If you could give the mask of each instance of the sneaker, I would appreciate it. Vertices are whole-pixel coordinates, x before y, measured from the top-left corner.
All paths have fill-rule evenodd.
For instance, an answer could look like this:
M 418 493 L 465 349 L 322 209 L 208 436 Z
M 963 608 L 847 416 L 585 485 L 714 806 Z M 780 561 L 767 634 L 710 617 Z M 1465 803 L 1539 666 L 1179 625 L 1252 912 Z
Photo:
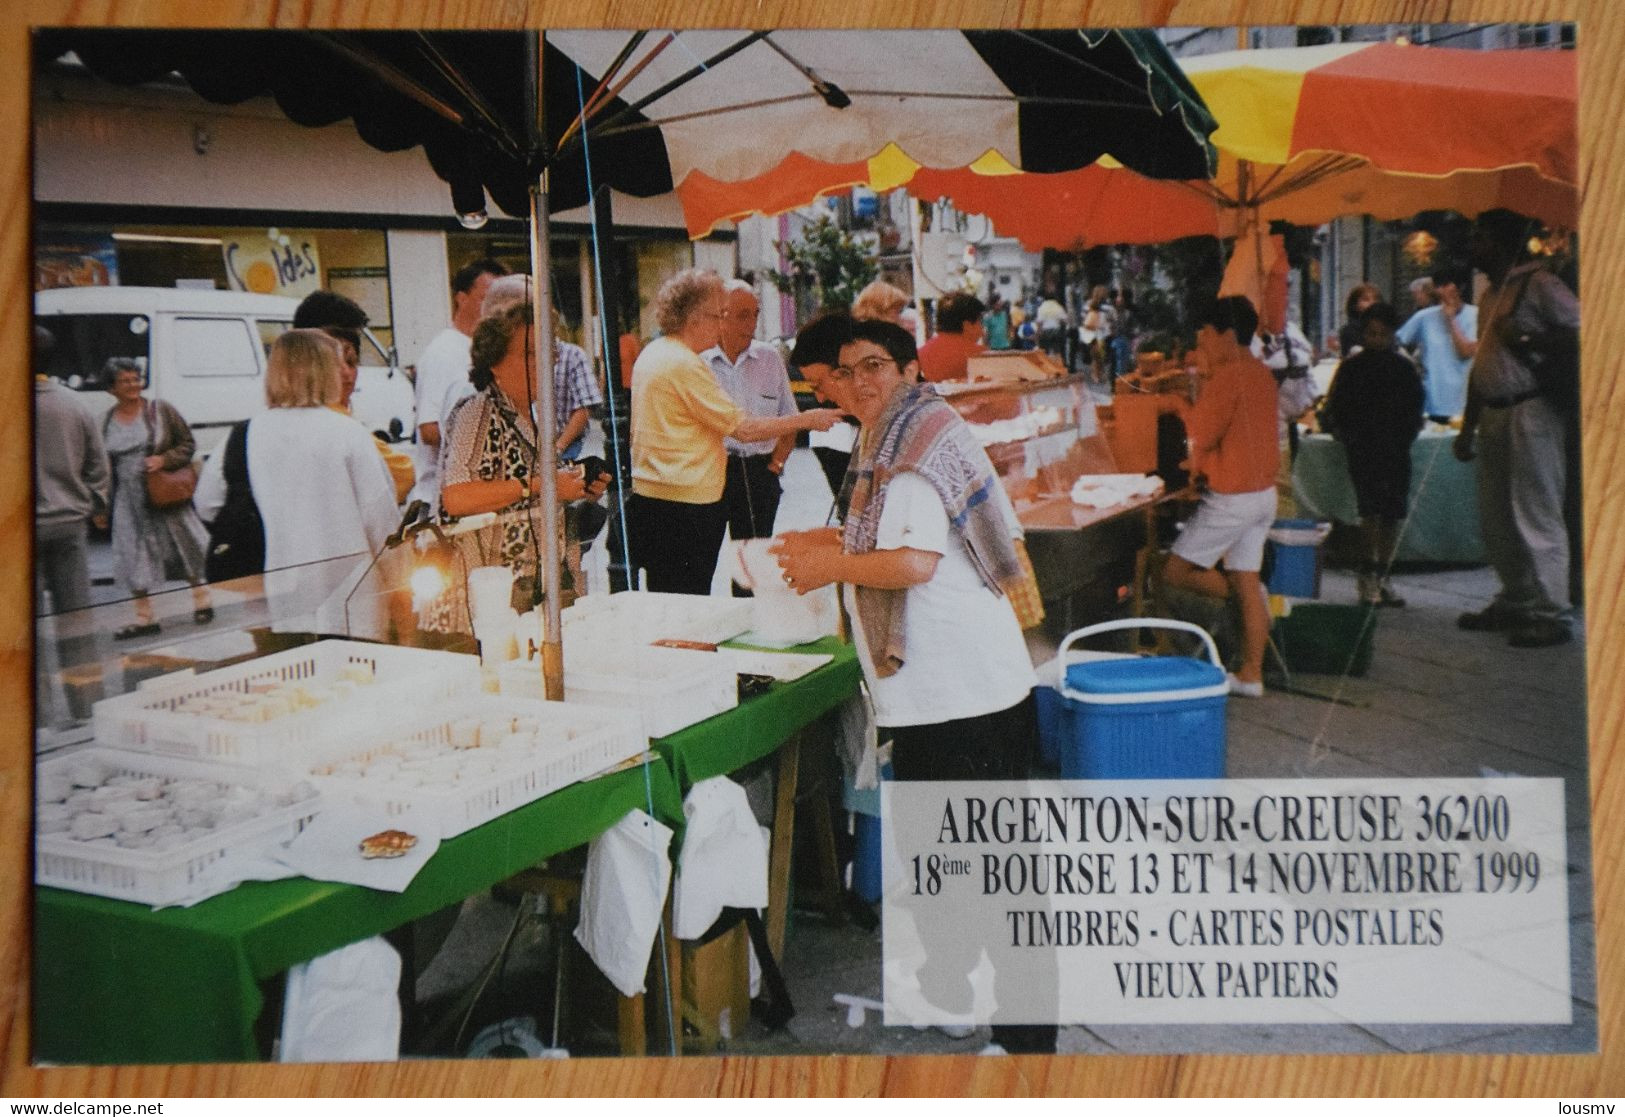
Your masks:
M 1493 602 L 1487 607 L 1478 613 L 1465 613 L 1458 616 L 1457 624 L 1459 628 L 1469 631 L 1492 632 L 1508 631 L 1520 627 L 1520 621 L 1515 613 Z
M 1242 680 L 1232 673 L 1227 673 L 1228 690 L 1231 695 L 1248 698 L 1263 698 L 1265 691 L 1263 681 L 1247 682 Z
M 1556 646 L 1568 643 L 1572 638 L 1572 628 L 1562 621 L 1547 619 L 1538 619 L 1526 623 L 1512 630 L 1508 642 L 1514 648 L 1538 648 Z

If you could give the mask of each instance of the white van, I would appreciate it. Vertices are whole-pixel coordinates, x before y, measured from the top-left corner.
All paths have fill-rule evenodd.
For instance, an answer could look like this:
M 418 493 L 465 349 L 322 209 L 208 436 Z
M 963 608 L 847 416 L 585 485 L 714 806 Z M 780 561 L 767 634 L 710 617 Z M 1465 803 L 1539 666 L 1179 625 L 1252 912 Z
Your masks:
M 109 357 L 131 357 L 146 370 L 148 396 L 172 403 L 193 429 L 202 455 L 223 440 L 231 425 L 265 408 L 264 371 L 271 342 L 291 325 L 298 300 L 286 297 L 209 289 L 112 286 L 50 289 L 35 293 L 35 321 L 53 334 L 56 344 L 43 372 L 86 394 L 85 401 L 99 417 L 113 402 L 102 370 Z M 370 334 L 364 331 L 371 351 L 363 354 L 351 411 L 369 429 L 395 442 L 410 439 L 415 431 L 413 388 L 406 376 Z

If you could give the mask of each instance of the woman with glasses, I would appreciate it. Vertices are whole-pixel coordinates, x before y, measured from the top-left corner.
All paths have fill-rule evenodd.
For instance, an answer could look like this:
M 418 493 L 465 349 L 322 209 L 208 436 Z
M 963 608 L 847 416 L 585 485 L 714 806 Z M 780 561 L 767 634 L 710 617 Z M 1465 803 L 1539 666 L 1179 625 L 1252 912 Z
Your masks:
M 114 640 L 127 640 L 161 633 L 149 592 L 171 578 L 186 580 L 192 588 L 194 623 L 207 624 L 214 616 L 210 594 L 204 583 L 205 532 L 190 502 L 159 508 L 148 502 L 147 474 L 191 466 L 196 443 L 187 422 L 171 404 L 144 398 L 144 373 L 139 363 L 127 358 L 110 358 L 104 370 L 116 402 L 103 418 L 103 438 L 112 467 L 111 530 L 115 570 L 134 601 L 135 623 L 117 629 Z
M 768 418 L 748 417 L 730 397 L 698 354 L 717 345 L 725 308 L 723 281 L 714 271 L 688 268 L 667 280 L 656 295 L 656 319 L 663 335 L 644 348 L 633 367 L 631 425 L 633 490 L 626 509 L 632 569 L 643 568 L 649 591 L 709 595 L 728 516 L 723 495 L 726 472 L 725 437 L 744 443 L 772 441 L 797 431 L 827 430 L 843 416 L 841 411 L 821 410 Z
M 1035 676 L 1010 596 L 1024 584 L 1015 541 L 1021 532 L 997 474 L 964 420 L 928 386 L 911 383 L 917 356 L 913 338 L 891 323 L 856 321 L 824 383 L 835 383 L 863 427 L 850 477 L 850 500 L 843 527 L 787 536 L 778 554 L 786 584 L 802 594 L 838 582 L 882 742 L 890 739 L 895 779 L 917 781 L 1022 779 L 1036 746 Z M 922 990 L 943 1011 L 968 1018 L 971 988 L 966 979 L 984 942 L 982 929 L 958 927 L 945 940 L 922 927 L 929 962 L 918 974 Z M 1054 1051 L 1053 1025 L 998 1022 L 992 1037 L 999 1051 Z M 1010 1015 L 1054 1019 L 1046 1006 L 1018 1005 L 1014 989 L 1043 991 L 1045 981 L 1025 981 L 1013 970 L 1001 971 L 999 990 L 1010 990 Z M 1033 960 L 1053 990 L 1053 961 L 1034 951 Z M 948 1034 L 968 1036 L 969 1028 L 958 1024 Z

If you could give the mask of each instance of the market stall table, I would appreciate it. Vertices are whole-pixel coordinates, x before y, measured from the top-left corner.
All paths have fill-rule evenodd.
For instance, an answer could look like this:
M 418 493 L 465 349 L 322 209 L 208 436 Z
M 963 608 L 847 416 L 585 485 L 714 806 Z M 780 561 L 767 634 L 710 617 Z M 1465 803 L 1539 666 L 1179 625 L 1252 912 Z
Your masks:
M 397 894 L 302 879 L 250 883 L 188 909 L 151 910 L 141 905 L 42 887 L 35 892 L 34 1056 L 52 1062 L 185 1062 L 259 1059 L 255 1027 L 264 999 L 259 985 L 297 963 L 395 928 L 475 894 L 556 853 L 587 843 L 635 807 L 648 810 L 667 825 L 682 826 L 681 796 L 693 783 L 770 754 L 793 735 L 855 692 L 858 669 L 851 649 L 831 637 L 797 651 L 832 654 L 834 661 L 794 682 L 773 684 L 766 694 L 654 743 L 659 762 L 567 787 L 445 843 L 405 892 Z
M 588 843 L 633 809 L 648 810 L 668 825 L 681 825 L 681 801 L 668 766 L 652 762 L 562 789 L 444 843 L 406 890 L 398 894 L 301 878 L 245 884 L 190 908 L 150 909 L 142 905 L 45 887 L 36 889 L 33 998 L 35 1058 L 60 1063 L 111 1063 L 243 1061 L 262 1057 L 254 1026 L 265 1004 L 260 984 L 296 964 L 395 928 L 465 899 L 556 853 Z
M 652 747 L 669 761 L 684 795 L 698 781 L 730 773 L 785 748 L 780 754 L 769 869 L 769 903 L 766 925 L 768 943 L 775 956 L 782 956 L 787 917 L 789 868 L 794 835 L 794 812 L 802 731 L 855 694 L 861 673 L 853 647 L 832 636 L 787 650 L 798 653 L 833 655 L 832 661 L 792 683 L 774 683 L 766 695 L 654 742 Z
M 1402 562 L 1483 563 L 1485 559 L 1479 525 L 1474 464 L 1459 462 L 1451 452 L 1456 431 L 1432 428 L 1423 431 L 1412 446 L 1412 471 L 1408 518 L 1403 528 L 1396 560 Z M 1352 525 L 1360 521 L 1344 448 L 1329 435 L 1319 434 L 1303 437 L 1292 470 L 1293 494 L 1301 516 Z
M 1077 627 L 1075 612 L 1116 605 L 1116 586 L 1130 584 L 1135 612 L 1142 610 L 1145 563 L 1156 542 L 1157 507 L 1180 494 L 1158 494 L 1139 497 L 1105 508 L 1087 508 L 1073 502 L 1069 496 L 1056 496 L 1036 501 L 1017 501 L 1015 507 L 1046 608 L 1068 632 Z

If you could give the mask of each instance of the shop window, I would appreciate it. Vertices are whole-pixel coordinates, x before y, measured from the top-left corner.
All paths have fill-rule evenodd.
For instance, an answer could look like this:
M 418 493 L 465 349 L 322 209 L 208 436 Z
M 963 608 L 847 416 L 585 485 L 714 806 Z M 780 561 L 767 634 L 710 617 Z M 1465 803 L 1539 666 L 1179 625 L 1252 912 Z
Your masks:
M 256 377 L 260 366 L 255 354 L 256 339 L 250 334 L 248 322 L 235 318 L 178 317 L 175 321 L 173 361 L 177 372 L 184 377 Z

